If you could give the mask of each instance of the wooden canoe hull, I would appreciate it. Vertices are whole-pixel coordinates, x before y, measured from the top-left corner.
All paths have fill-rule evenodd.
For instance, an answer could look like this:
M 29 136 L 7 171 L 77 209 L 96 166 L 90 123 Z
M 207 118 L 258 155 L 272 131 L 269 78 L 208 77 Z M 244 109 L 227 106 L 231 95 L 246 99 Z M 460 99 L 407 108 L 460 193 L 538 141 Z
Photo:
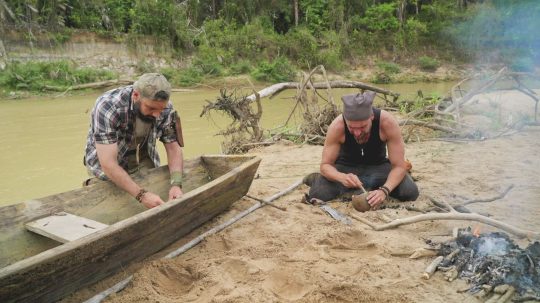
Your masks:
M 189 191 L 180 199 L 143 212 L 111 225 L 107 228 L 85 237 L 47 250 L 43 252 L 0 269 L 0 302 L 54 302 L 82 287 L 96 282 L 114 273 L 131 262 L 140 260 L 162 249 L 220 213 L 247 193 L 260 162 L 259 158 L 246 156 L 243 163 L 232 169 L 224 164 L 224 156 L 202 157 L 203 164 L 208 167 L 209 175 L 216 174 L 221 176 L 206 184 Z

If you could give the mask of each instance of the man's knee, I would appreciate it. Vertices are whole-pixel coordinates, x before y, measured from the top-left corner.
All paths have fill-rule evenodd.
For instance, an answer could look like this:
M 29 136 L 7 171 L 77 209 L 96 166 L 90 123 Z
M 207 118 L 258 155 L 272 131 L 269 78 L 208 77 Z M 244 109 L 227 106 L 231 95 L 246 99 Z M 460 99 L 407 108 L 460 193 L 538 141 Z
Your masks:
M 333 199 L 337 197 L 336 193 L 330 189 L 326 188 L 319 188 L 316 186 L 312 186 L 310 189 L 309 194 L 309 198 L 315 198 L 324 201 L 328 201 Z
M 314 198 L 319 199 L 323 201 L 327 201 L 331 200 L 335 198 L 339 195 L 339 185 L 335 183 L 328 180 L 321 175 L 320 175 L 312 182 L 309 194 L 309 198 Z
M 405 192 L 405 194 L 401 196 L 401 201 L 416 201 L 419 196 L 419 192 L 418 187 L 415 186 L 415 187 Z
M 414 201 L 418 198 L 419 194 L 419 190 L 417 186 L 414 182 L 415 181 L 410 180 L 410 182 L 406 182 L 409 184 L 403 184 L 398 187 L 391 195 L 393 197 L 401 201 Z

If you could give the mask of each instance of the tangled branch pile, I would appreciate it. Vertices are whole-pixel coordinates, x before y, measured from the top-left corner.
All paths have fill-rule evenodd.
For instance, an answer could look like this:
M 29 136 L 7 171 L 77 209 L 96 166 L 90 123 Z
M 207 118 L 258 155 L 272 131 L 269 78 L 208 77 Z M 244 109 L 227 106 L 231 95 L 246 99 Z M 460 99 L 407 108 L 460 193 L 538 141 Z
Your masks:
M 317 67 L 308 75 L 304 74 L 302 85 L 298 88 L 296 96 L 296 104 L 288 119 L 286 125 L 299 104 L 302 111 L 302 120 L 298 128 L 299 132 L 297 136 L 297 141 L 314 144 L 323 144 L 330 123 L 340 114 L 331 94 L 331 87 L 326 77 L 326 73 L 322 65 Z M 313 74 L 318 70 L 322 72 L 327 84 L 327 98 L 323 97 L 314 86 L 312 79 Z M 320 97 L 324 102 L 322 105 L 319 101 Z M 308 94 L 307 88 L 310 88 L 310 94 Z M 289 134 L 290 136 L 295 134 Z
M 400 125 L 404 126 L 404 137 L 407 142 L 419 128 L 429 128 L 446 134 L 444 140 L 484 140 L 490 138 L 494 138 L 514 133 L 526 125 L 537 125 L 538 105 L 540 97 L 536 91 L 530 88 L 530 85 L 538 85 L 540 77 L 534 74 L 509 72 L 505 67 L 496 73 L 487 75 L 482 74 L 462 80 L 451 89 L 449 96 L 436 102 L 431 102 L 419 94 L 416 105 L 426 103 L 426 107 L 420 107 L 408 113 L 406 119 L 400 121 Z M 518 92 L 534 102 L 534 115 L 526 102 L 518 103 L 515 94 L 504 94 L 508 92 Z M 407 103 L 401 101 L 402 105 Z
M 212 110 L 223 111 L 234 120 L 230 126 L 218 134 L 226 137 L 223 146 L 224 153 L 243 153 L 255 146 L 268 145 L 280 139 L 287 139 L 300 143 L 323 144 L 328 127 L 333 120 L 341 113 L 332 97 L 332 88 L 352 88 L 375 91 L 384 101 L 384 109 L 392 111 L 398 110 L 406 115 L 400 122 L 405 141 L 433 136 L 426 133 L 434 131 L 446 134 L 440 140 L 483 140 L 510 134 L 529 124 L 536 123 L 539 97 L 536 92 L 524 84 L 523 77 L 540 79 L 536 75 L 512 73 L 504 69 L 465 89 L 466 84 L 476 83 L 477 79 L 466 79 L 454 86 L 449 97 L 445 98 L 425 96 L 419 91 L 417 98 L 412 101 L 402 100 L 398 102 L 399 94 L 374 86 L 354 81 L 329 81 L 323 66 L 317 66 L 308 74 L 304 74 L 301 82 L 288 82 L 275 84 L 247 97 L 236 97 L 236 90 L 229 94 L 224 88 L 215 102 L 210 102 L 204 108 L 201 116 L 208 114 Z M 493 102 L 484 94 L 500 89 L 495 86 L 500 80 L 512 80 L 515 85 L 505 90 L 517 90 L 534 100 L 534 116 L 526 122 L 516 119 L 511 123 L 501 123 L 501 119 L 512 120 L 512 114 L 507 112 L 507 118 L 499 114 L 499 121 L 485 122 L 486 116 L 493 115 L 488 107 L 498 107 L 498 113 L 506 112 L 501 108 L 513 105 L 503 102 Z M 282 126 L 266 134 L 259 124 L 262 113 L 261 97 L 272 98 L 285 89 L 296 89 L 295 106 Z M 480 96 L 488 99 L 477 105 L 478 109 L 474 108 L 473 96 Z M 290 128 L 291 118 L 296 114 L 300 121 Z M 316 73 L 320 73 L 324 82 L 314 82 L 313 78 Z M 475 115 L 483 120 L 475 121 L 467 118 L 475 117 L 474 110 L 481 112 Z M 257 107 L 256 112 L 251 104 L 255 100 Z M 494 129 L 489 127 L 493 125 L 502 125 Z M 319 93 L 322 88 L 326 93 Z M 387 97 L 392 96 L 392 101 Z
M 249 149 L 250 145 L 259 142 L 263 139 L 264 131 L 260 126 L 260 120 L 263 111 L 259 96 L 256 97 L 256 103 L 257 107 L 256 112 L 250 105 L 251 101 L 245 97 L 237 97 L 236 91 L 228 93 L 226 89 L 220 89 L 220 95 L 215 102 L 210 102 L 204 107 L 200 117 L 207 115 L 209 116 L 212 110 L 223 112 L 233 120 L 231 124 L 224 130 L 219 132 L 218 135 L 222 135 L 226 137 L 222 147 L 224 153 L 228 154 L 241 153 L 245 152 Z

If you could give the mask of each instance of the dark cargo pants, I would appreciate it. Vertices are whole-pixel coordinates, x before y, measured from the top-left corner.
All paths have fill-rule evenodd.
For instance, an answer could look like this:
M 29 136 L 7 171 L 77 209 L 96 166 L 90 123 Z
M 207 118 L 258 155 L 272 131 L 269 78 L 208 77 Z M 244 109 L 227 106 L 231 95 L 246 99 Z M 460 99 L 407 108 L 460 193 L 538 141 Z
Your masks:
M 339 172 L 346 173 L 353 173 L 357 175 L 367 190 L 373 190 L 378 188 L 386 182 L 391 169 L 391 164 L 386 162 L 378 165 L 361 165 L 353 167 L 337 164 L 336 168 Z M 324 201 L 328 201 L 347 194 L 358 194 L 362 193 L 362 189 L 350 189 L 337 182 L 330 181 L 320 174 L 312 183 L 309 193 L 309 198 L 316 198 Z M 402 182 L 389 195 L 401 201 L 413 201 L 417 199 L 419 195 L 419 191 L 417 186 L 414 182 L 409 174 L 406 174 Z

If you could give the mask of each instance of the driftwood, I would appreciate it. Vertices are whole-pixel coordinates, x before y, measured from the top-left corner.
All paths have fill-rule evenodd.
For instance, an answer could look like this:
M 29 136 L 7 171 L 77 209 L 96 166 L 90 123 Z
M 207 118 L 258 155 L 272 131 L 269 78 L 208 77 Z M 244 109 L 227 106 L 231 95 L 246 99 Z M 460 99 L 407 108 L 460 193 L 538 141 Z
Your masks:
M 495 74 L 473 88 L 463 96 L 462 92 L 465 91 L 461 87 L 465 82 L 471 80 L 469 77 L 461 81 L 451 89 L 452 104 L 443 110 L 444 113 L 454 113 L 457 122 L 460 122 L 460 107 L 471 101 L 474 96 L 486 92 L 494 86 L 498 82 L 503 79 L 512 79 L 518 85 L 513 87 L 513 88 L 530 97 L 535 103 L 534 121 L 537 121 L 538 107 L 540 99 L 536 92 L 529 88 L 518 78 L 523 76 L 531 78 L 538 79 L 540 76 L 529 73 L 520 73 L 508 71 L 506 67 L 504 67 Z M 458 91 L 460 93 L 460 97 L 456 96 Z
M 425 270 L 422 276 L 425 279 L 430 279 L 430 278 L 434 273 L 441 262 L 442 262 L 444 258 L 443 256 L 439 256 L 433 260 L 428 266 Z
M 488 198 L 478 199 L 469 199 L 459 204 L 453 204 L 451 205 L 443 201 L 440 201 L 429 195 L 427 195 L 428 199 L 436 206 L 440 208 L 446 209 L 446 210 L 451 212 L 456 211 L 460 213 L 473 213 L 466 206 L 474 203 L 478 203 L 491 202 L 500 199 L 504 198 L 507 194 L 515 185 L 511 184 L 504 190 L 496 196 Z M 485 216 L 489 216 L 488 214 L 478 213 Z
M 448 127 L 443 126 L 438 124 L 427 122 L 429 121 L 422 121 L 410 119 L 407 120 L 399 121 L 399 125 L 402 126 L 411 125 L 415 125 L 430 128 L 439 131 L 441 131 L 456 135 L 459 135 L 460 133 L 458 130 Z
M 109 80 L 97 82 L 83 84 L 71 86 L 67 88 L 62 86 L 58 86 L 44 85 L 43 88 L 47 90 L 54 91 L 64 92 L 72 90 L 89 89 L 95 89 L 108 87 L 118 85 L 128 85 L 133 83 L 133 80 L 123 79 L 112 79 L 114 80 Z
M 398 219 L 386 224 L 377 225 L 364 218 L 359 217 L 353 214 L 350 215 L 355 217 L 356 219 L 371 227 L 373 230 L 380 231 L 395 228 L 402 225 L 406 225 L 423 221 L 440 220 L 454 220 L 477 221 L 503 230 L 521 239 L 525 238 L 537 240 L 540 240 L 540 232 L 520 229 L 506 223 L 499 221 L 474 213 L 468 214 L 453 212 L 450 213 L 424 214 L 406 218 Z
M 388 90 L 364 83 L 356 81 L 340 80 L 333 81 L 317 82 L 312 84 L 313 88 L 317 89 L 334 88 L 356 88 L 365 90 L 369 90 L 385 95 L 389 95 L 395 98 L 399 98 L 399 94 Z M 278 83 L 263 89 L 258 92 L 261 98 L 268 97 L 272 98 L 284 90 L 289 89 L 300 89 L 302 84 L 298 82 L 285 82 L 281 83 Z M 251 101 L 255 101 L 256 97 L 254 93 L 246 98 Z
M 482 92 L 483 92 L 497 82 L 501 78 L 503 74 L 506 70 L 506 66 L 505 68 L 500 69 L 497 73 L 484 82 L 470 90 L 466 95 L 461 98 L 454 100 L 452 104 L 443 111 L 445 112 L 451 112 L 463 105 L 467 102 L 474 96 Z M 462 81 L 458 84 L 462 85 Z
M 498 195 L 493 197 L 482 199 L 471 199 L 464 202 L 460 205 L 467 205 L 475 203 L 479 203 L 490 202 L 500 199 L 504 198 L 507 194 L 514 186 L 513 184 L 509 186 L 506 189 Z
M 264 138 L 264 130 L 260 125 L 260 121 L 263 111 L 259 95 L 255 93 L 257 106 L 256 111 L 250 106 L 250 101 L 245 97 L 238 97 L 235 90 L 229 94 L 226 89 L 220 89 L 220 95 L 215 102 L 206 101 L 209 103 L 204 106 L 200 116 L 209 116 L 212 110 L 223 112 L 233 120 L 231 124 L 224 130 L 217 133 L 224 136 L 228 139 L 222 143 L 222 147 L 225 154 L 232 154 L 246 152 L 249 148 L 248 144 L 261 142 Z
M 43 87 L 45 90 L 63 92 L 62 95 L 72 90 L 91 89 L 97 89 L 120 85 L 129 85 L 134 83 L 136 81 L 129 79 L 114 79 L 112 80 L 108 80 L 96 82 L 82 84 L 66 87 L 62 86 L 58 86 L 44 85 Z M 192 92 L 196 90 L 191 89 L 187 89 L 173 88 L 170 92 Z

